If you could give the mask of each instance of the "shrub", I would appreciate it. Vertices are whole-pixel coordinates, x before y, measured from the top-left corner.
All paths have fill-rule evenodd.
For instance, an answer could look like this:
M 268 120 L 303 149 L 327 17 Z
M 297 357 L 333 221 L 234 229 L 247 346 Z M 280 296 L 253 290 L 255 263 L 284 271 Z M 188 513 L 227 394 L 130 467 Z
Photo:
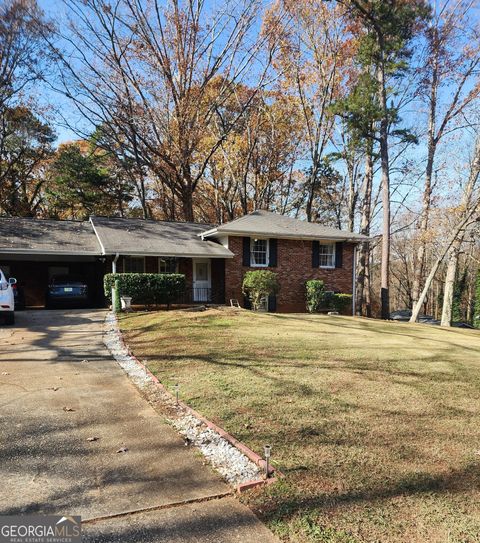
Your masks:
M 341 313 L 345 311 L 348 308 L 352 301 L 352 294 L 337 293 L 332 296 L 331 305 L 332 309 Z
M 153 305 L 164 304 L 169 305 L 182 297 L 185 291 L 185 276 L 181 274 L 164 274 L 142 273 L 118 273 L 104 275 L 104 289 L 105 295 L 109 300 L 111 297 L 111 290 L 114 282 L 118 281 L 120 296 L 128 296 L 132 297 L 132 303 L 144 305 Z
M 310 280 L 306 282 L 306 298 L 307 310 L 311 313 L 315 313 L 320 311 L 324 307 L 325 297 L 325 286 L 323 280 Z
M 310 280 L 306 282 L 306 296 L 307 310 L 311 313 L 316 313 L 322 311 L 338 311 L 339 313 L 344 312 L 351 303 L 353 295 L 340 293 L 334 293 L 329 291 L 325 291 L 325 286 L 323 280 Z
M 279 291 L 279 285 L 276 272 L 264 270 L 259 270 L 246 272 L 243 279 L 242 288 L 243 294 L 248 297 L 254 310 L 258 310 L 261 306 L 262 299 L 275 294 Z

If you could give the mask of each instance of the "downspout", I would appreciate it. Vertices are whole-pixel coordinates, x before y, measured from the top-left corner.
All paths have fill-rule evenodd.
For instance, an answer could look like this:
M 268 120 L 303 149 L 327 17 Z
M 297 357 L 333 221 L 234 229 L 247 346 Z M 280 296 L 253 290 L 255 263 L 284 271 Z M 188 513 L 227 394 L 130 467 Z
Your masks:
M 353 252 L 352 281 L 352 316 L 355 316 L 356 312 L 356 260 L 357 250 L 357 246 L 355 243 Z
M 119 253 L 116 253 L 114 259 L 112 261 L 112 273 L 115 274 L 117 273 L 116 267 L 118 259 L 119 259 Z

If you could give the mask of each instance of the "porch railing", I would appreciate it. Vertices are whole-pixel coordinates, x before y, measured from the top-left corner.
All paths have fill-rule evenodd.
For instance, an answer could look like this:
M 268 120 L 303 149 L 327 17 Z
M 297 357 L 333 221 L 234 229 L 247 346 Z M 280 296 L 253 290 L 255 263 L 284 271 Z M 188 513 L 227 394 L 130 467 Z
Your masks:
M 199 288 L 191 287 L 186 289 L 184 293 L 175 303 L 182 304 L 207 303 L 218 304 L 222 304 L 225 302 L 224 295 L 216 289 L 208 288 Z

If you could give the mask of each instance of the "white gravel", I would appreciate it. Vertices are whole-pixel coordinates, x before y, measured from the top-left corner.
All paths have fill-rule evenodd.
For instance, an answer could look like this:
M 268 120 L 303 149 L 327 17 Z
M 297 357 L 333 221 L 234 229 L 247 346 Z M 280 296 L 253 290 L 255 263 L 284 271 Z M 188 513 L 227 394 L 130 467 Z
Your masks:
M 175 410 L 178 415 L 173 418 L 167 419 L 185 439 L 186 445 L 192 445 L 198 448 L 209 462 L 224 478 L 229 483 L 234 485 L 262 478 L 262 472 L 257 465 L 217 433 L 208 427 L 200 420 L 182 408 L 175 405 L 175 401 L 168 395 L 162 392 L 150 376 L 130 355 L 120 339 L 116 319 L 113 313 L 109 312 L 105 320 L 104 341 L 107 348 L 118 363 L 130 377 L 137 387 L 144 391 L 148 389 L 150 398 L 155 393 L 155 402 L 161 402 L 171 409 Z

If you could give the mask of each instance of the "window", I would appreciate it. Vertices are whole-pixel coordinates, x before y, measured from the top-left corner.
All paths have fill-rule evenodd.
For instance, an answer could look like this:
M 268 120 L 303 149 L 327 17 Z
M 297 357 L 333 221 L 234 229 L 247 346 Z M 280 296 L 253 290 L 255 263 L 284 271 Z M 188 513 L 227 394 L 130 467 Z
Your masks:
M 252 237 L 250 247 L 250 262 L 251 266 L 264 267 L 268 266 L 268 239 L 253 239 Z
M 169 274 L 173 273 L 177 273 L 177 260 L 174 258 L 164 258 L 160 257 L 158 261 L 158 269 L 159 273 Z
M 124 258 L 124 273 L 145 273 L 145 261 L 144 257 L 130 257 L 128 256 Z
M 330 268 L 335 268 L 335 244 L 323 244 L 319 243 L 319 267 Z

